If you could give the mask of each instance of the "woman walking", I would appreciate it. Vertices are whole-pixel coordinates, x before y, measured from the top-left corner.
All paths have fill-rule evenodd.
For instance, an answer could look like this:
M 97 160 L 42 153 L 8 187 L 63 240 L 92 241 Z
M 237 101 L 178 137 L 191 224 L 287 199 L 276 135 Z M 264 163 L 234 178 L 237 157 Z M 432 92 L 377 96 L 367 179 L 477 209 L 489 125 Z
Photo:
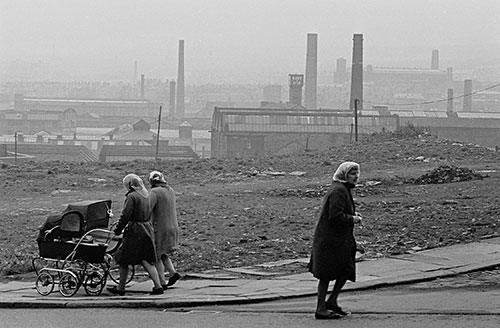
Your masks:
M 155 265 L 159 273 L 159 277 L 163 290 L 175 284 L 181 278 L 180 274 L 176 271 L 170 257 L 178 248 L 178 236 L 179 232 L 176 208 L 176 199 L 174 190 L 168 184 L 163 174 L 158 171 L 152 171 L 148 179 L 151 185 L 150 198 L 150 205 L 152 221 L 154 229 L 156 246 L 157 260 Z M 165 269 L 169 274 L 169 278 L 168 282 L 165 281 Z
M 344 162 L 337 169 L 333 176 L 333 183 L 324 198 L 322 209 L 315 230 L 309 266 L 309 271 L 319 280 L 317 290 L 317 305 L 315 315 L 315 319 L 337 319 L 349 314 L 338 305 L 337 300 L 341 290 L 347 281 L 355 281 L 355 264 L 356 244 L 353 232 L 354 224 L 361 224 L 362 218 L 360 214 L 355 211 L 355 206 L 351 192 L 359 178 L 360 171 L 359 164 L 352 162 Z M 327 293 L 330 281 L 335 281 L 331 296 L 326 300 Z
M 129 265 L 141 264 L 148 273 L 153 282 L 154 286 L 150 294 L 154 295 L 163 294 L 163 290 L 155 267 L 156 257 L 153 228 L 150 219 L 149 194 L 145 187 L 141 178 L 134 174 L 129 174 L 123 178 L 123 185 L 127 191 L 126 197 L 121 215 L 117 225 L 114 231 L 115 235 L 119 235 L 123 232 L 123 240 L 121 245 L 115 255 L 115 259 L 119 266 L 119 270 L 120 276 L 118 286 L 109 287 L 107 291 L 117 295 L 125 296 L 125 288 L 128 272 Z

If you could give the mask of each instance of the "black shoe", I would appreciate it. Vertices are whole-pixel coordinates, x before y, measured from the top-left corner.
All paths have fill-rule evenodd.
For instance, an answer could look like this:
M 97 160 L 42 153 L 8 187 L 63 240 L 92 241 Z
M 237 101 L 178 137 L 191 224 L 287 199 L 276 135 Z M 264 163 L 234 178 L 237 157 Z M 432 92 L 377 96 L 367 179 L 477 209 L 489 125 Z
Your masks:
M 327 314 L 321 314 L 317 312 L 315 314 L 315 319 L 322 320 L 336 319 L 340 319 L 341 317 L 342 316 L 336 313 L 330 312 Z
M 167 290 L 168 286 L 167 284 L 162 284 L 162 287 L 164 291 Z
M 164 293 L 164 291 L 162 287 L 155 288 L 155 286 L 150 293 L 150 295 L 160 295 Z
M 166 286 L 168 287 L 174 285 L 181 277 L 181 275 L 177 272 L 171 277 L 170 277 Z
M 337 306 L 330 305 L 329 303 L 326 303 L 326 308 L 329 310 L 333 311 L 333 312 L 342 316 L 347 316 L 351 314 L 350 312 L 346 312 L 342 310 L 342 308 L 337 305 Z
M 111 286 L 113 287 L 108 287 L 107 290 L 111 293 L 115 295 L 123 296 L 125 295 L 125 291 L 124 290 L 120 290 L 115 286 Z

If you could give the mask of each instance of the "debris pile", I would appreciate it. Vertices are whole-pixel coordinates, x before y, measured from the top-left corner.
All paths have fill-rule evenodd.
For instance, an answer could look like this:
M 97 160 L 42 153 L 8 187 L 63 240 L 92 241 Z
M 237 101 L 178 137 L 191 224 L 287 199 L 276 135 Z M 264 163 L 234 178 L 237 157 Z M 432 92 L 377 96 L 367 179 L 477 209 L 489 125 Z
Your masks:
M 414 183 L 422 185 L 425 184 L 437 184 L 457 182 L 463 181 L 483 179 L 484 176 L 469 169 L 464 167 L 458 167 L 446 165 L 442 165 L 435 169 L 430 172 L 425 174 L 414 180 Z

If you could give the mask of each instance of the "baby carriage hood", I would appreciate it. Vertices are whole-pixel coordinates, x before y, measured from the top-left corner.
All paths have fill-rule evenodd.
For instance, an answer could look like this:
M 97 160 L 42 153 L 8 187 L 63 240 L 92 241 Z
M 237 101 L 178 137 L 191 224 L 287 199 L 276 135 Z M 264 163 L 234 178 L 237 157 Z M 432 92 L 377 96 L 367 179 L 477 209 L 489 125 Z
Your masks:
M 106 229 L 108 227 L 111 208 L 111 200 L 91 200 L 89 201 L 82 201 L 69 204 L 62 214 L 48 216 L 45 223 L 41 226 L 39 236 L 36 240 L 45 239 L 48 231 L 56 227 L 59 227 L 50 234 L 55 238 L 65 238 L 80 237 L 86 232 L 92 229 L 98 228 L 102 228 Z M 56 235 L 57 231 L 62 231 L 62 235 Z
M 69 204 L 64 212 L 73 211 L 79 211 L 83 215 L 85 223 L 85 232 L 97 228 L 106 228 L 108 227 L 111 208 L 111 200 L 91 200 L 87 201 L 82 201 Z
M 69 211 L 59 215 L 55 215 L 49 216 L 44 224 L 41 228 L 38 236 L 37 241 L 43 240 L 66 239 L 70 239 L 75 237 L 79 237 L 83 235 L 84 221 L 84 217 L 80 212 L 76 211 Z

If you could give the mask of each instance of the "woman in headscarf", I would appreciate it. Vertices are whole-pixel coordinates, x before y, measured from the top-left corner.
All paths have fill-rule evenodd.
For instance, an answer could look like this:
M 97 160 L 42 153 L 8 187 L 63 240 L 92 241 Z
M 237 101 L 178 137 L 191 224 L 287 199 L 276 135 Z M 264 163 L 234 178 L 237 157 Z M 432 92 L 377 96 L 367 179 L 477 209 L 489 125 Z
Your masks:
M 344 162 L 337 169 L 333 176 L 333 181 L 331 186 L 324 198 L 321 212 L 315 230 L 309 266 L 309 271 L 319 280 L 317 290 L 317 306 L 315 314 L 316 319 L 337 319 L 348 314 L 338 305 L 337 300 L 341 290 L 347 281 L 355 281 L 355 264 L 356 244 L 353 232 L 355 224 L 361 224 L 362 218 L 360 214 L 355 211 L 355 205 L 352 197 L 351 190 L 356 184 L 359 178 L 360 170 L 359 164 L 352 162 Z M 326 300 L 327 293 L 330 281 L 335 281 L 331 296 Z
M 123 185 L 127 191 L 122 212 L 116 228 L 114 230 L 115 235 L 119 235 L 123 232 L 123 238 L 122 243 L 115 255 L 115 259 L 119 266 L 119 270 L 120 276 L 118 286 L 109 287 L 108 289 L 111 293 L 119 295 L 124 295 L 129 265 L 134 265 L 141 264 L 148 273 L 153 282 L 154 286 L 151 293 L 152 295 L 163 294 L 163 289 L 160 282 L 157 270 L 154 265 L 156 261 L 156 256 L 153 227 L 150 220 L 149 194 L 141 178 L 134 174 L 128 174 L 123 180 Z
M 163 174 L 158 171 L 152 171 L 149 175 L 148 179 L 152 189 L 150 191 L 150 205 L 151 215 L 155 236 L 155 242 L 157 258 L 156 265 L 162 287 L 166 289 L 176 283 L 181 276 L 175 269 L 169 256 L 178 249 L 178 236 L 179 232 L 176 208 L 176 198 L 174 190 L 168 184 Z M 165 281 L 165 270 L 169 271 L 169 278 L 168 282 Z

